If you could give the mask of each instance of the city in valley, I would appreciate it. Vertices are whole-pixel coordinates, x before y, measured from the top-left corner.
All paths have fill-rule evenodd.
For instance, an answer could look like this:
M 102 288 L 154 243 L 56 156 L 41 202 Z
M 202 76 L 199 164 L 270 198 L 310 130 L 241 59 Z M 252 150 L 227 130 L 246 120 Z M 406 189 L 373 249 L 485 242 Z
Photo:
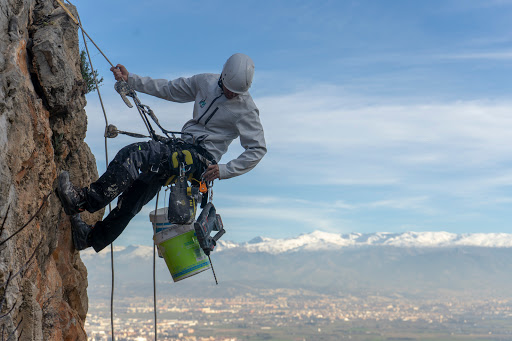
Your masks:
M 424 297 L 403 296 L 398 294 L 385 295 L 375 294 L 337 296 L 320 294 L 304 290 L 280 289 L 267 289 L 252 293 L 237 294 L 232 297 L 216 298 L 195 298 L 171 297 L 159 298 L 157 305 L 157 336 L 159 340 L 340 340 L 495 340 L 512 340 L 512 299 L 480 298 L 470 295 L 451 295 Z M 152 297 L 130 298 L 125 297 L 115 302 L 114 327 L 115 341 L 147 341 L 155 339 L 155 323 Z M 110 300 L 99 301 L 91 301 L 86 323 L 88 340 L 102 341 L 111 340 Z

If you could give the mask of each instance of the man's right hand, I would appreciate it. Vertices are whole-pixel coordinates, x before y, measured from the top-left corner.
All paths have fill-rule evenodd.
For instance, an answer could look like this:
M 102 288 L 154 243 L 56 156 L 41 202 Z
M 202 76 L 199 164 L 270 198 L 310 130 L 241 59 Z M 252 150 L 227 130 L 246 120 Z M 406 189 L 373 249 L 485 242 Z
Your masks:
M 116 80 L 122 80 L 127 81 L 129 73 L 125 67 L 126 66 L 120 65 L 122 64 L 118 64 L 114 67 L 110 67 L 112 68 L 110 69 L 113 73 Z

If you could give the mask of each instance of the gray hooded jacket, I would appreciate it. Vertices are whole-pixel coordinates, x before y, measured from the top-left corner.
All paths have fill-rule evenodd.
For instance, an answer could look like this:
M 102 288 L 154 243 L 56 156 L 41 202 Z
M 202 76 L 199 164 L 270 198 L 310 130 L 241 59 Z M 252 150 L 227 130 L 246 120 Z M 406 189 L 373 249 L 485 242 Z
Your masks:
M 259 111 L 248 92 L 229 100 L 224 96 L 218 82 L 220 75 L 216 74 L 200 74 L 187 78 L 179 78 L 171 81 L 140 76 L 130 73 L 128 79 L 128 84 L 135 90 L 167 100 L 181 103 L 194 101 L 193 118 L 184 124 L 182 132 L 190 133 L 195 137 L 208 135 L 204 142 L 206 148 L 215 158 L 219 162 L 221 158 L 227 151 L 228 147 L 233 140 L 240 137 L 240 142 L 245 151 L 235 159 L 230 161 L 226 164 L 219 164 L 220 178 L 226 179 L 243 174 L 254 168 L 266 153 L 266 147 L 263 128 L 259 118 Z

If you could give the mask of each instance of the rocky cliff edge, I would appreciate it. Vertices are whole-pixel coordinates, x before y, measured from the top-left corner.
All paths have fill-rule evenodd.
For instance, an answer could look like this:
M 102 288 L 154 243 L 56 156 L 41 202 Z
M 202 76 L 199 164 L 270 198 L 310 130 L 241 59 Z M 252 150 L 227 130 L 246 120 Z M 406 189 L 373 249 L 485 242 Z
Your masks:
M 68 170 L 74 182 L 83 186 L 98 176 L 94 157 L 84 141 L 87 127 L 85 89 L 80 70 L 79 48 L 77 27 L 53 0 L 5 0 L 0 2 L 0 258 L 0 340 L 87 340 L 84 324 L 88 308 L 87 287 L 87 271 L 72 245 L 69 221 L 64 213 L 54 192 L 55 180 L 61 170 Z M 100 220 L 103 211 L 95 215 L 83 214 L 85 221 Z

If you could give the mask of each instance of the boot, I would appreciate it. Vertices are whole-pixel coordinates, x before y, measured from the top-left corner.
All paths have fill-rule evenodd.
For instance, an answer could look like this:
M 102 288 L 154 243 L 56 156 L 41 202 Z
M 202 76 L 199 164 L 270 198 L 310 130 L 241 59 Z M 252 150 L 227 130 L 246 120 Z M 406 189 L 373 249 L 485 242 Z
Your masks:
M 74 186 L 69 180 L 69 173 L 66 171 L 62 171 L 58 178 L 58 182 L 57 193 L 66 214 L 69 215 L 73 215 L 78 213 L 84 211 L 83 207 L 85 203 L 85 196 L 83 190 Z
M 85 249 L 91 246 L 90 243 L 90 233 L 92 230 L 92 226 L 88 225 L 81 219 L 80 214 L 70 216 L 70 220 L 71 224 L 72 232 L 73 243 L 76 250 L 80 251 Z

